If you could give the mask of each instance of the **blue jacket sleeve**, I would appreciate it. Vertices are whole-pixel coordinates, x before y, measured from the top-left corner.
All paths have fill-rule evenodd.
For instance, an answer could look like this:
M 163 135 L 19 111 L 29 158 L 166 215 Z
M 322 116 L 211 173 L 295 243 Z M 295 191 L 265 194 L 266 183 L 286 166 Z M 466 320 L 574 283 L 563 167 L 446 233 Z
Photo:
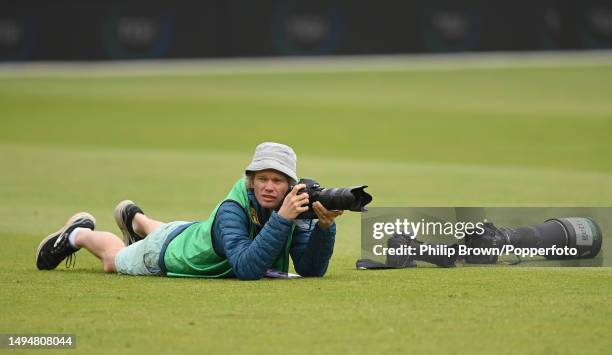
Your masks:
M 326 273 L 333 250 L 335 241 L 336 227 L 334 222 L 328 229 L 321 229 L 317 223 L 312 230 L 306 224 L 298 222 L 294 232 L 291 250 L 290 251 L 296 272 L 302 276 L 306 277 L 310 276 L 317 277 L 321 277 Z
M 274 212 L 254 240 L 250 238 L 248 229 L 249 223 L 248 217 L 242 207 L 236 203 L 227 200 L 219 208 L 213 226 L 212 235 L 214 248 L 217 252 L 224 255 L 228 260 L 236 277 L 242 280 L 254 280 L 261 279 L 272 265 L 284 247 L 292 222 L 284 219 Z

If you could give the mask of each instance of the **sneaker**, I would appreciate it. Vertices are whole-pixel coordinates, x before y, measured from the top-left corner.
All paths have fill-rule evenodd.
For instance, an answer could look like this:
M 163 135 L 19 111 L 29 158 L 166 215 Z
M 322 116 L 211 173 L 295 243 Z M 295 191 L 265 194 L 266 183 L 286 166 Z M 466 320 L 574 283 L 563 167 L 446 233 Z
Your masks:
M 94 230 L 95 226 L 95 218 L 90 214 L 83 211 L 72 216 L 61 229 L 53 233 L 42 240 L 38 247 L 36 257 L 36 265 L 39 270 L 49 270 L 54 269 L 66 258 L 66 267 L 74 266 L 74 260 L 72 256 L 80 248 L 75 248 L 70 245 L 68 238 L 71 232 L 78 227 L 86 228 Z
M 144 213 L 133 201 L 129 200 L 124 200 L 119 203 L 116 207 L 114 211 L 115 220 L 117 225 L 121 231 L 123 235 L 123 240 L 126 245 L 130 245 L 144 238 L 137 234 L 133 229 L 132 224 L 134 217 L 137 213 Z

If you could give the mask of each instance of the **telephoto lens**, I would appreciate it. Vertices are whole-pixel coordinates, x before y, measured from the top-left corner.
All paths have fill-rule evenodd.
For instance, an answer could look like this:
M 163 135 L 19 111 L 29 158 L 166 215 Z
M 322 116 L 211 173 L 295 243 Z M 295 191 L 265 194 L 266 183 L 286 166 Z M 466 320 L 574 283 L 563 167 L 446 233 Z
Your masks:
M 309 210 L 297 216 L 298 219 L 317 219 L 316 213 L 312 209 L 312 204 L 318 200 L 327 210 L 348 210 L 358 212 L 366 211 L 365 206 L 372 201 L 372 196 L 363 190 L 368 186 L 362 185 L 344 188 L 323 188 L 314 179 L 302 178 L 297 184 L 305 184 L 307 187 L 299 191 L 299 193 L 307 192 L 309 196 Z
M 561 247 L 576 248 L 578 254 L 574 255 L 546 255 L 546 259 L 568 259 L 591 258 L 595 257 L 601 249 L 602 243 L 602 232 L 600 227 L 593 219 L 586 217 L 567 217 L 563 218 L 555 218 L 546 220 L 544 223 L 536 225 L 512 228 L 500 228 L 501 232 L 505 234 L 509 243 L 518 248 L 546 248 L 554 246 Z
M 465 244 L 468 249 L 488 248 L 501 249 L 505 245 L 510 245 L 516 248 L 545 248 L 566 248 L 575 250 L 575 254 L 544 254 L 545 258 L 559 260 L 593 258 L 598 255 L 601 249 L 603 236 L 601 228 L 591 217 L 564 217 L 549 219 L 540 224 L 516 227 L 497 227 L 489 221 L 484 222 L 484 233 L 480 234 L 472 233 L 466 235 Z M 478 255 L 470 254 L 465 259 L 467 263 L 482 264 L 492 264 L 498 261 L 498 255 Z

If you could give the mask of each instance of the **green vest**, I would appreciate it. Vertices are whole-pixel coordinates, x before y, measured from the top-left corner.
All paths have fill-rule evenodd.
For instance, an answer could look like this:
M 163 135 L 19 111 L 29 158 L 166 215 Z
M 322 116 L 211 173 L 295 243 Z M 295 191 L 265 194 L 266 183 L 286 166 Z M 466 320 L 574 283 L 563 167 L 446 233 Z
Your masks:
M 180 233 L 168 246 L 165 252 L 164 261 L 168 276 L 177 277 L 191 277 L 214 278 L 235 277 L 228 260 L 216 254 L 213 248 L 211 229 L 217 212 L 221 204 L 226 201 L 235 201 L 243 208 L 249 219 L 249 235 L 252 240 L 255 236 L 255 225 L 251 214 L 245 178 L 241 178 L 233 187 L 225 199 L 217 205 L 207 220 L 193 224 Z M 290 231 L 285 245 L 282 252 L 272 266 L 276 270 L 287 272 L 289 263 L 289 253 L 294 227 Z

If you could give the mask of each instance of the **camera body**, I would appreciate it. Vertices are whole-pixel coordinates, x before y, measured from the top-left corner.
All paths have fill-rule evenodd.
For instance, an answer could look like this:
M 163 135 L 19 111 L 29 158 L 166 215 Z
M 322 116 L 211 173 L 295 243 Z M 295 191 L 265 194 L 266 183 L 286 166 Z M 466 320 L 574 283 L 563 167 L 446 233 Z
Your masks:
M 508 244 L 508 240 L 504 233 L 500 230 L 491 222 L 486 221 L 483 223 L 484 231 L 482 234 L 478 234 L 474 231 L 466 234 L 465 240 L 465 244 L 468 249 L 477 249 L 490 248 L 501 249 L 503 245 Z M 465 257 L 466 263 L 479 264 L 496 264 L 498 260 L 498 255 L 474 255 L 470 254 Z
M 309 210 L 298 215 L 296 219 L 314 219 L 318 218 L 312 207 L 313 203 L 319 201 L 327 210 L 347 210 L 359 212 L 366 211 L 365 206 L 372 201 L 372 196 L 363 190 L 368 186 L 363 185 L 345 188 L 322 188 L 318 182 L 313 179 L 307 178 L 301 178 L 297 184 L 306 184 L 305 188 L 299 190 L 298 194 L 307 193 L 309 197 Z M 292 191 L 292 185 L 288 191 Z

